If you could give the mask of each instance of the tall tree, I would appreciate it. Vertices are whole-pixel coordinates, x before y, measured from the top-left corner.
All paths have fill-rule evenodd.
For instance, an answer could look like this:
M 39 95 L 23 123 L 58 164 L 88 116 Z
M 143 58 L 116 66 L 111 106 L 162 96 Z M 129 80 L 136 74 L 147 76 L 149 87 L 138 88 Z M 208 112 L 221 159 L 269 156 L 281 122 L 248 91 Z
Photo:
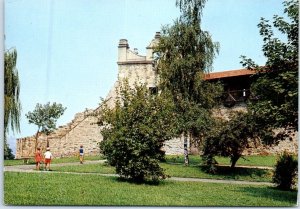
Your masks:
M 11 150 L 8 146 L 7 141 L 7 135 L 10 130 L 20 132 L 20 121 L 21 107 L 21 103 L 19 98 L 20 92 L 20 83 L 17 68 L 16 70 L 17 57 L 17 53 L 16 49 L 5 51 L 4 56 L 4 112 L 4 155 L 8 157 L 12 157 Z
M 47 136 L 56 129 L 56 122 L 58 118 L 62 115 L 66 109 L 66 108 L 61 105 L 63 104 L 58 104 L 54 102 L 53 104 L 49 104 L 51 103 L 49 101 L 48 103 L 44 105 L 37 103 L 35 109 L 31 112 L 29 111 L 26 115 L 27 118 L 29 122 L 38 126 L 38 129 L 36 134 L 36 138 L 35 149 L 37 148 L 37 142 L 38 136 L 40 132 L 45 133 Z M 47 147 L 49 146 L 49 142 L 47 137 Z
M 221 90 L 220 86 L 216 86 L 203 80 L 204 73 L 211 72 L 213 60 L 218 51 L 219 47 L 218 43 L 213 42 L 209 32 L 202 30 L 200 25 L 202 13 L 206 0 L 177 0 L 176 3 L 182 13 L 180 17 L 174 21 L 173 25 L 163 27 L 161 38 L 158 45 L 155 50 L 157 57 L 157 67 L 160 80 L 159 88 L 163 91 L 169 91 L 173 97 L 179 117 L 180 128 L 178 131 L 184 135 L 186 145 L 188 135 L 193 138 L 197 138 L 207 130 L 211 121 L 210 112 L 211 108 L 215 105 L 215 98 L 220 94 Z
M 270 144 L 276 143 L 280 139 L 290 136 L 291 132 L 298 130 L 298 26 L 299 22 L 298 17 L 298 0 L 288 0 L 283 3 L 285 12 L 289 20 L 285 22 L 284 18 L 274 15 L 273 26 L 281 32 L 286 42 L 275 37 L 272 26 L 269 21 L 262 18 L 258 26 L 264 42 L 262 49 L 267 59 L 266 64 L 262 67 L 258 66 L 253 60 L 243 56 L 242 64 L 249 69 L 256 71 L 251 88 L 251 92 L 257 99 L 248 104 L 248 113 L 237 114 L 229 121 L 225 121 L 218 127 L 212 130 L 213 132 L 206 138 L 203 150 L 203 157 L 206 161 L 209 168 L 214 172 L 215 155 L 231 157 L 232 167 L 234 167 L 236 162 L 241 156 L 243 151 L 250 143 L 255 143 L 259 137 L 263 143 Z M 282 128 L 280 134 L 275 135 L 272 130 Z
M 298 47 L 299 13 L 299 4 L 298 0 L 288 0 L 283 2 L 284 8 L 284 12 L 289 20 L 286 20 L 278 15 L 274 15 L 273 20 L 273 28 L 267 19 L 261 18 L 261 21 L 258 26 L 260 30 L 260 34 L 263 38 L 263 43 L 262 50 L 267 59 L 265 66 L 260 67 L 252 60 L 242 56 L 243 60 L 241 63 L 248 68 L 256 71 L 255 80 L 251 88 L 252 93 L 259 99 L 249 105 L 250 113 L 253 113 L 254 121 L 258 127 L 260 127 L 261 133 L 271 137 L 264 137 L 265 141 L 273 144 L 275 139 L 279 139 L 280 137 L 273 137 L 272 130 L 279 128 L 284 128 L 284 132 L 276 136 L 286 136 L 289 132 L 298 131 Z M 277 29 L 281 34 L 283 38 L 281 40 L 275 36 L 274 29 Z

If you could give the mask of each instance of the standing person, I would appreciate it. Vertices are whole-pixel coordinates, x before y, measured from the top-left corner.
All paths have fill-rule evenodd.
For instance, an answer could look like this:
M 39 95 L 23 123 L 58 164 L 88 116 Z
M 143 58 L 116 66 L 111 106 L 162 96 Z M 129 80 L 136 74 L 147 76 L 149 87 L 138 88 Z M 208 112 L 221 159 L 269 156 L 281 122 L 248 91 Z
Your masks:
M 36 151 L 35 156 L 36 170 L 40 170 L 40 164 L 42 160 L 42 156 L 39 146 Z
M 48 170 L 50 170 L 50 165 L 52 158 L 52 152 L 51 154 L 50 149 L 48 146 L 45 153 L 44 152 L 45 164 L 45 169 Z M 48 165 L 48 169 L 47 168 Z
M 83 164 L 84 152 L 83 145 L 80 145 L 79 153 L 80 159 L 80 163 Z

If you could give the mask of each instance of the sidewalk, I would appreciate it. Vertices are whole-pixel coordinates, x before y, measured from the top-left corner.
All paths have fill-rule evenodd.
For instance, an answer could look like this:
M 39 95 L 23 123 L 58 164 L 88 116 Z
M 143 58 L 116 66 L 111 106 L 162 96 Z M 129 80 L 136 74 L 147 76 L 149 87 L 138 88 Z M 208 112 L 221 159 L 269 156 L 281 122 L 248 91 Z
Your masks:
M 231 180 L 210 179 L 198 178 L 188 178 L 176 177 L 172 177 L 167 179 L 169 182 L 169 180 L 173 181 L 192 182 L 216 183 L 229 184 L 234 184 L 253 185 L 257 185 L 274 186 L 274 184 L 273 183 L 265 182 L 253 182 L 249 181 Z M 4 166 L 4 171 L 7 172 L 22 172 L 32 173 L 36 173 L 40 172 L 35 170 L 35 165 L 18 165 L 14 166 Z M 42 173 L 60 173 L 67 174 L 86 175 L 90 175 L 109 176 L 113 176 L 117 177 L 119 175 L 115 174 L 110 174 L 90 173 L 70 172 L 50 171 L 39 171 Z M 74 162 L 72 163 L 67 163 L 51 164 L 51 167 L 55 167 L 71 165 L 80 165 L 80 163 L 78 162 Z M 96 161 L 85 161 L 84 164 L 92 164 L 103 163 L 106 161 L 104 160 L 98 160 Z M 269 167 L 264 167 L 252 166 L 256 168 L 269 169 L 273 169 Z M 241 167 L 252 167 L 250 166 L 238 166 Z

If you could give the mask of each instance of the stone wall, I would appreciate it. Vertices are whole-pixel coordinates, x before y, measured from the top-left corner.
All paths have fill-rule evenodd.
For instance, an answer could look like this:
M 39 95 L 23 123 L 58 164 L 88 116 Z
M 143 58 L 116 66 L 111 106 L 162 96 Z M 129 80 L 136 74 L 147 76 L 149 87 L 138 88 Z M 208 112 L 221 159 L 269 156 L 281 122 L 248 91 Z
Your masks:
M 245 150 L 243 154 L 246 155 L 268 155 L 279 154 L 286 150 L 287 151 L 291 153 L 298 154 L 298 133 L 294 133 L 296 134 L 291 134 L 290 138 L 281 141 L 276 145 L 267 146 L 260 143 L 255 146 L 254 144 Z M 246 104 L 244 103 L 240 103 L 230 108 L 222 106 L 221 107 L 214 110 L 214 116 L 223 118 L 228 119 L 229 112 L 232 111 L 247 111 Z
M 100 107 L 95 110 L 88 110 L 76 114 L 73 120 L 69 123 L 60 127 L 53 133 L 47 137 L 43 134 L 38 137 L 38 146 L 42 148 L 43 152 L 46 148 L 46 143 L 48 138 L 51 151 L 55 157 L 73 156 L 77 154 L 80 145 L 83 145 L 85 150 L 86 155 L 98 155 L 100 151 L 99 145 L 98 143 L 104 139 L 100 132 L 100 128 L 96 123 L 98 119 L 90 114 L 94 111 L 99 111 L 101 107 Z M 118 47 L 118 76 L 117 80 L 109 92 L 106 98 L 109 107 L 113 107 L 117 96 L 116 89 L 118 89 L 122 81 L 126 78 L 131 86 L 137 81 L 143 84 L 147 83 L 148 88 L 156 86 L 158 77 L 154 68 L 153 57 L 153 47 L 159 41 L 160 34 L 156 33 L 154 38 L 147 47 L 147 51 L 146 56 L 139 55 L 136 49 L 131 50 L 126 39 L 120 39 Z M 245 154 L 274 154 L 286 149 L 297 154 L 298 146 L 297 134 L 292 141 L 281 142 L 279 146 L 267 147 L 250 148 L 245 151 Z M 34 156 L 35 148 L 35 137 L 32 136 L 19 139 L 17 139 L 17 143 L 16 158 L 18 159 L 23 157 Z M 167 155 L 181 155 L 184 151 L 184 140 L 182 136 L 165 142 L 163 149 L 165 150 Z M 240 104 L 231 108 L 221 107 L 214 111 L 215 116 L 218 117 L 227 118 L 228 114 L 228 111 L 235 110 L 247 111 L 245 104 Z M 188 147 L 190 147 L 190 153 L 199 153 L 199 150 L 195 147 L 189 144 L 189 138 L 188 141 Z
M 38 136 L 37 147 L 40 147 L 44 152 L 47 144 L 47 139 L 49 142 L 49 146 L 54 157 L 74 156 L 78 154 L 78 152 L 80 145 L 83 145 L 86 155 L 99 155 L 100 149 L 98 143 L 102 140 L 102 136 L 100 132 L 100 127 L 96 124 L 97 118 L 93 116 L 89 116 L 92 110 L 91 110 L 80 113 L 77 113 L 72 121 L 66 125 L 60 127 L 55 131 L 48 136 L 43 134 Z M 18 139 L 17 138 L 17 143 L 16 158 L 18 159 L 23 157 L 34 156 L 36 140 L 34 136 Z

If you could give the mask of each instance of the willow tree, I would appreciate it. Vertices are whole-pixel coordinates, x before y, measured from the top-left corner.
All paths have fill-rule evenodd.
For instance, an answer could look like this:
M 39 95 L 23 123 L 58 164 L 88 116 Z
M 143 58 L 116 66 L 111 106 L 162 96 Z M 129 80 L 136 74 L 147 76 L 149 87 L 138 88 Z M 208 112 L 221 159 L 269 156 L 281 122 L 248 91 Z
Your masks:
M 5 51 L 4 56 L 4 104 L 4 152 L 5 158 L 12 156 L 11 151 L 7 143 L 7 135 L 10 128 L 13 132 L 15 131 L 20 132 L 20 121 L 21 105 L 19 97 L 20 91 L 20 83 L 17 68 L 16 70 L 17 57 L 17 53 L 16 49 Z
M 205 73 L 209 73 L 212 69 L 212 63 L 219 50 L 219 43 L 213 42 L 210 33 L 201 29 L 201 21 L 202 13 L 206 0 L 177 0 L 176 5 L 181 10 L 181 16 L 174 21 L 172 26 L 163 26 L 160 40 L 155 50 L 157 61 L 157 68 L 159 75 L 159 88 L 163 91 L 168 91 L 173 95 L 173 99 L 176 105 L 178 115 L 178 119 L 180 126 L 179 133 L 183 133 L 185 140 L 185 149 L 187 146 L 187 137 L 194 139 L 200 138 L 209 128 L 212 125 L 211 110 L 216 103 L 215 98 L 221 93 L 221 87 L 207 82 L 203 79 Z

